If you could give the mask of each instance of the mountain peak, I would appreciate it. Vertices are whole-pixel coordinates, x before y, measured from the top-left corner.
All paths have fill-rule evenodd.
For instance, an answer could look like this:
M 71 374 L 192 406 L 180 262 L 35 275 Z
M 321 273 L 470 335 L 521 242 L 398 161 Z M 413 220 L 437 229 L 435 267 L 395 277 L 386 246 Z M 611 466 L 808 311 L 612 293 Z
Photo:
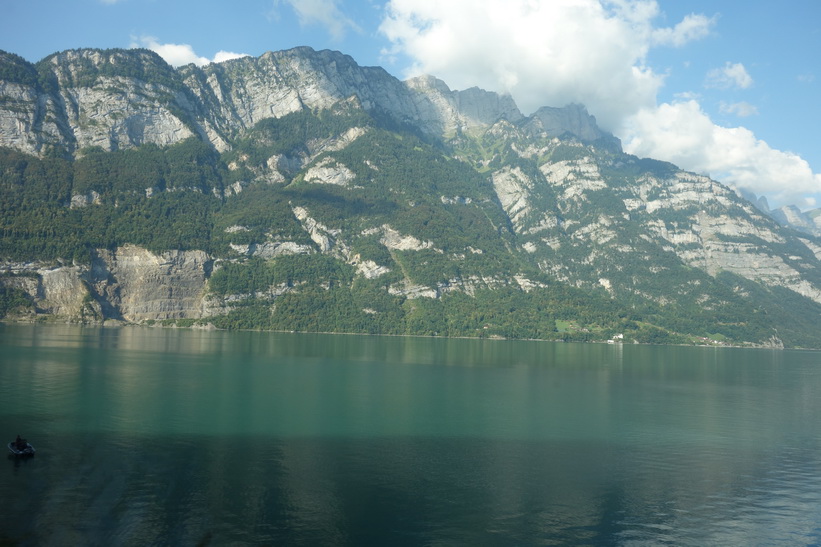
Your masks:
M 583 142 L 594 142 L 603 139 L 612 140 L 618 143 L 619 150 L 621 148 L 620 141 L 613 135 L 600 129 L 597 124 L 595 117 L 589 114 L 585 106 L 580 104 L 572 103 L 562 107 L 543 107 L 537 110 L 530 118 L 530 128 L 544 133 L 549 137 L 561 137 L 570 134 Z

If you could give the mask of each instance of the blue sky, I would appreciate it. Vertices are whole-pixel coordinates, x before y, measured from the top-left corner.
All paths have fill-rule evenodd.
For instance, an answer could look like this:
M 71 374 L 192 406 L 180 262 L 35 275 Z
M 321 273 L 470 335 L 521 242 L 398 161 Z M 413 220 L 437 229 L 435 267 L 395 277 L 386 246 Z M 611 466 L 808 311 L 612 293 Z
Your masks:
M 627 152 L 666 160 L 767 197 L 772 205 L 796 204 L 805 209 L 821 205 L 821 147 L 817 132 L 821 124 L 821 3 L 814 0 L 761 1 L 583 0 L 77 0 L 0 0 L 0 47 L 34 62 L 56 51 L 75 48 L 150 47 L 172 64 L 200 63 L 304 45 L 348 53 L 361 65 L 380 65 L 400 79 L 423 72 L 440 77 L 454 90 L 477 86 L 512 95 L 526 115 L 540 106 L 561 106 L 573 101 L 585 104 L 601 125 L 621 138 Z

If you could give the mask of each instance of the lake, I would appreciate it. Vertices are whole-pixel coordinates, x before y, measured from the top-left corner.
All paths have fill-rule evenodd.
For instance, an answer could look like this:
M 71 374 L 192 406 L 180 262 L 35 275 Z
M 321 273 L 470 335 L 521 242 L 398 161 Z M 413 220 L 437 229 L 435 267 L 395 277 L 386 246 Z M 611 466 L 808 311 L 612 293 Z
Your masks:
M 7 443 L 20 433 L 38 449 L 33 459 L 8 458 L 0 475 L 0 544 L 20 545 L 486 545 L 821 545 L 821 352 L 445 339 L 60 326 L 0 325 L 0 429 Z

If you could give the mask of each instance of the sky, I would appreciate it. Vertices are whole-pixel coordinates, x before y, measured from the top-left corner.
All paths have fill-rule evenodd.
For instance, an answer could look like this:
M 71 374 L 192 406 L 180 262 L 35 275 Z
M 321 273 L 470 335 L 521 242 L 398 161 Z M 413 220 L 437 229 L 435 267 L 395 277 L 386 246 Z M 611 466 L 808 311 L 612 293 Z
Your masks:
M 602 127 L 620 138 L 627 153 L 666 161 L 767 198 L 771 207 L 793 204 L 804 210 L 821 206 L 821 1 L 811 0 L 521 0 L 0 0 L 0 48 L 35 62 L 52 53 L 66 49 L 147 47 L 162 55 L 171 65 L 204 64 L 305 45 L 344 52 L 364 66 L 380 66 L 401 80 L 427 72 L 443 80 L 454 90 L 474 87 L 511 95 L 526 116 L 541 107 L 583 103 Z

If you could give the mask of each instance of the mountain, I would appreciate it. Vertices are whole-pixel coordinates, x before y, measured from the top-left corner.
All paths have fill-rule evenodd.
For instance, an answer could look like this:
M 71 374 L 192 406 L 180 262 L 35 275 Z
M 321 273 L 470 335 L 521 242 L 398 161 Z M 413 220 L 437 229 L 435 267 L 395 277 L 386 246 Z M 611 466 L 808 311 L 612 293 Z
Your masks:
M 803 212 L 794 205 L 788 205 L 775 209 L 771 210 L 765 196 L 757 197 L 754 193 L 747 191 L 739 191 L 740 195 L 754 204 L 760 210 L 773 218 L 781 225 L 808 234 L 816 236 L 821 236 L 821 209 L 814 209 Z
M 380 68 L 361 67 L 343 53 L 299 48 L 199 67 L 172 68 L 153 52 L 142 50 L 73 50 L 54 54 L 33 65 L 12 53 L 0 53 L 0 313 L 10 319 L 130 322 L 287 330 L 557 339 L 821 347 L 821 239 L 786 227 L 723 184 L 663 162 L 624 154 L 618 138 L 601 130 L 583 106 L 545 107 L 525 117 L 510 97 L 474 88 L 457 92 L 430 75 L 401 82 Z
M 821 209 L 815 209 L 805 212 L 800 211 L 797 207 L 789 205 L 773 210 L 768 213 L 783 226 L 787 226 L 806 233 L 816 236 L 821 236 Z

